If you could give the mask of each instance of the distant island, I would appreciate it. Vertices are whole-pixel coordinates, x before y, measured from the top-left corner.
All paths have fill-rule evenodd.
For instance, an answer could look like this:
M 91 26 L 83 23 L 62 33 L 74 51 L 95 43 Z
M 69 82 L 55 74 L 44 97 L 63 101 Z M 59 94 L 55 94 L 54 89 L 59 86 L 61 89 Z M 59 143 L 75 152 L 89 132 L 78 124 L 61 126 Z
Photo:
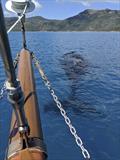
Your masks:
M 28 31 L 120 31 L 120 10 L 109 10 L 111 9 L 97 10 L 88 9 L 72 17 L 62 20 L 53 20 L 44 18 L 39 16 L 28 18 L 26 19 L 26 23 L 25 23 L 27 32 Z M 6 17 L 6 23 L 7 29 L 15 22 L 17 18 L 15 17 Z M 20 25 L 17 25 L 14 31 L 19 31 L 20 29 Z

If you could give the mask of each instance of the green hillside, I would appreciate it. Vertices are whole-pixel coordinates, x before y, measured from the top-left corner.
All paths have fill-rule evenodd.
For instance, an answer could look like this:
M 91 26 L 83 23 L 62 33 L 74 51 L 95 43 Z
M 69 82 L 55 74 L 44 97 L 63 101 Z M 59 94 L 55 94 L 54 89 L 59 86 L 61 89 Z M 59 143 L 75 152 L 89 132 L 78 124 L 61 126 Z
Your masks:
M 112 10 L 108 9 L 102 10 L 94 10 L 88 9 L 72 17 L 68 18 L 64 20 L 54 20 L 46 19 L 40 16 L 36 17 L 27 18 L 26 21 L 25 26 L 26 24 L 26 30 L 31 31 L 120 31 L 120 10 Z M 10 18 L 6 18 L 6 25 L 8 29 L 15 21 L 17 19 L 14 17 Z M 16 25 L 18 26 L 13 30 L 19 31 L 17 30 L 20 30 L 20 25 Z

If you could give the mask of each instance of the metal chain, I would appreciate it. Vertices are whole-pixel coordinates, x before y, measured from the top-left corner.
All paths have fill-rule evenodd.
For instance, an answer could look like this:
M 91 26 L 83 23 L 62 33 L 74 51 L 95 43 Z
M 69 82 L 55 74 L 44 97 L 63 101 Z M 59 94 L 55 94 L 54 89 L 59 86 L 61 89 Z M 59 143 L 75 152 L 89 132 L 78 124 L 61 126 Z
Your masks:
M 13 62 L 14 68 L 16 69 L 19 61 L 20 53 L 17 53 L 17 55 Z
M 4 94 L 6 90 L 6 83 L 4 82 L 3 86 L 0 91 L 0 101 L 4 96 Z
M 65 122 L 69 128 L 71 133 L 74 137 L 77 145 L 80 147 L 84 158 L 88 160 L 90 160 L 90 155 L 87 149 L 85 148 L 81 138 L 79 137 L 75 128 L 72 124 L 71 120 L 70 119 L 67 115 L 66 111 L 64 110 L 63 106 L 56 95 L 54 90 L 53 90 L 51 85 L 42 68 L 41 68 L 39 60 L 37 59 L 33 53 L 32 52 L 32 57 L 34 61 L 35 65 L 38 69 L 41 76 L 45 84 L 50 92 L 51 96 L 52 96 L 54 101 L 59 109 L 61 114 L 63 117 L 65 121 Z
M 0 94 L 0 100 L 3 98 L 6 91 L 6 81 L 5 81 L 2 88 L 1 87 Z M 18 53 L 16 57 L 13 62 L 14 67 L 16 70 L 17 66 L 17 65 L 19 61 L 20 54 Z

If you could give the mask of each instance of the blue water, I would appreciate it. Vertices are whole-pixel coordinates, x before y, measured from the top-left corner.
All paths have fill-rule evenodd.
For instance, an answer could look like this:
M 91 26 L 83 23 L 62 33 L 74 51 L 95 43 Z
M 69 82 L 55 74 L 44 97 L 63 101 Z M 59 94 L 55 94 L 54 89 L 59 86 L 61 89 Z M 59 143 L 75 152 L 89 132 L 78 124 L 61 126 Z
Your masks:
M 92 160 L 120 160 L 120 32 L 66 32 L 68 33 L 61 32 L 57 33 L 51 32 L 30 32 L 27 34 L 28 48 L 36 53 L 37 57 L 41 60 L 41 64 L 49 78 L 53 86 L 72 122 L 83 141 L 85 146 L 90 152 Z M 77 146 L 65 123 L 53 101 L 48 91 L 45 87 L 36 69 L 35 71 L 36 81 L 41 113 L 42 123 L 45 141 L 46 142 L 49 156 L 48 160 L 82 160 L 83 157 L 80 150 Z M 11 111 L 11 107 L 5 98 L 0 101 L 0 160 L 4 160 L 5 149 L 7 146 L 8 134 L 10 123 Z M 61 63 L 64 54 L 72 51 L 74 51 L 83 57 L 87 65 L 85 69 L 73 78 L 67 75 L 65 70 Z M 15 33 L 10 33 L 9 37 L 13 58 L 21 48 L 21 34 L 17 32 Z M 3 65 L 0 58 L 0 87 L 2 86 L 5 76 L 3 69 Z

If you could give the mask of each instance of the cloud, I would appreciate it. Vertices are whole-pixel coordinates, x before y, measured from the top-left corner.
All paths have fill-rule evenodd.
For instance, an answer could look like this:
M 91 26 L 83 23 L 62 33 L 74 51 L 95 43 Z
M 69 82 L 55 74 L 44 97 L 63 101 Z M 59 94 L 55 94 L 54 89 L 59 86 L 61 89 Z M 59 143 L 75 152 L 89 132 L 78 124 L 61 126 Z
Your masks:
M 38 0 L 33 0 L 33 1 L 35 4 L 36 5 L 36 9 L 38 9 L 42 8 L 42 6 L 39 2 Z
M 105 2 L 110 3 L 120 3 L 120 0 L 56 0 L 56 2 L 67 2 L 76 3 L 80 3 L 85 6 L 90 6 L 91 3 L 97 3 L 95 2 L 101 3 Z
M 91 3 L 97 3 L 95 2 L 100 3 L 106 2 L 109 3 L 120 3 L 120 1 L 118 0 L 76 0 L 78 1 L 85 6 L 90 6 Z
M 83 6 L 88 6 L 89 8 L 90 4 L 88 1 L 81 1 L 81 4 L 85 5 Z
M 80 2 L 78 3 L 85 2 L 91 3 L 96 2 L 105 2 L 116 3 L 120 3 L 120 1 L 118 0 L 55 0 L 58 2 Z

